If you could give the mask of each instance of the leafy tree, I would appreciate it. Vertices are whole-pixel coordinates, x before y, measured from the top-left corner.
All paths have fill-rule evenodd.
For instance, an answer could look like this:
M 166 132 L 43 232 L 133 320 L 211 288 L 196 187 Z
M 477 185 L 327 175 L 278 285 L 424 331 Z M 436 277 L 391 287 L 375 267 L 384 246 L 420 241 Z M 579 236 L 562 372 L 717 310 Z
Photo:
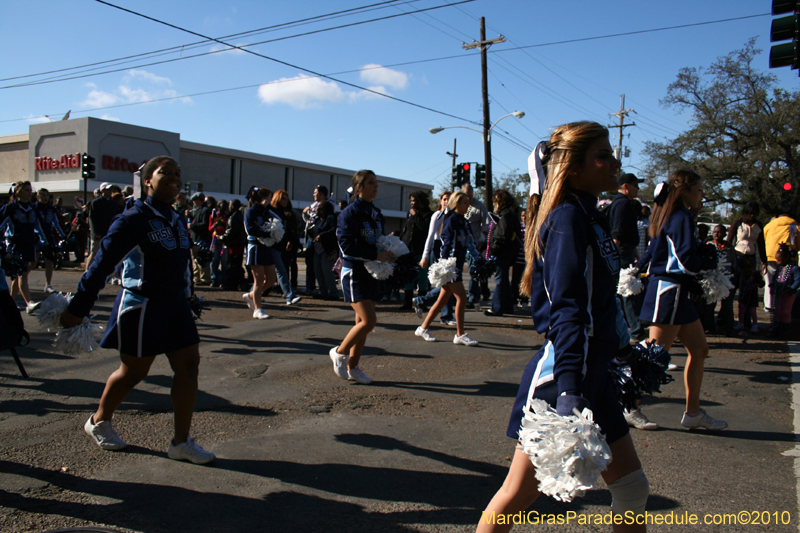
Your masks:
M 668 88 L 666 97 L 661 101 L 662 106 L 691 111 L 691 127 L 671 141 L 646 143 L 644 154 L 648 159 L 644 175 L 651 180 L 662 180 L 672 171 L 682 168 L 692 168 L 703 176 L 707 202 L 730 203 L 736 208 L 753 199 L 758 201 L 765 215 L 773 215 L 786 208 L 780 206 L 781 185 L 788 180 L 797 190 L 800 173 L 800 91 L 790 92 L 780 88 L 774 75 L 757 70 L 752 63 L 761 50 L 755 49 L 752 38 L 743 48 L 718 59 L 708 68 L 682 68 L 676 80 Z M 796 214 L 800 196 L 795 193 L 788 210 Z

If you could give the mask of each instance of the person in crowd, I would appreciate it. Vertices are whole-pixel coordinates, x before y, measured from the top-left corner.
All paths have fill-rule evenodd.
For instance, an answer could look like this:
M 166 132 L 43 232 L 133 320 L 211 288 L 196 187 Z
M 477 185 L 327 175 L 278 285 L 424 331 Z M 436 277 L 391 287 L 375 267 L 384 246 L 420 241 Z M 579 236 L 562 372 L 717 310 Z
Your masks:
M 789 207 L 785 201 L 780 206 L 780 215 L 772 219 L 764 228 L 763 233 L 766 257 L 766 262 L 762 262 L 762 269 L 767 287 L 773 286 L 779 265 L 775 256 L 781 243 L 788 243 L 793 250 L 800 250 L 800 234 L 797 222 L 789 213 Z M 774 306 L 772 300 L 772 292 L 768 288 L 764 293 L 764 309 L 769 312 L 774 311 Z
M 181 192 L 177 196 L 173 207 L 177 213 L 183 216 L 188 218 L 190 210 L 191 212 L 192 207 L 188 200 L 185 192 Z
M 735 286 L 739 279 L 738 273 L 736 270 L 737 262 L 735 252 L 726 240 L 727 232 L 726 228 L 721 224 L 715 226 L 712 232 L 713 243 L 717 251 L 717 259 L 718 269 L 722 271 L 729 279 L 734 286 L 730 291 L 729 296 L 721 301 L 716 323 L 718 327 L 723 328 L 726 333 L 732 332 L 736 322 L 733 309 L 735 296 Z
M 30 182 L 21 180 L 14 185 L 10 202 L 0 207 L 0 237 L 5 237 L 7 253 L 19 256 L 28 266 L 27 270 L 19 275 L 12 281 L 10 294 L 13 300 L 18 293 L 22 295 L 28 315 L 34 313 L 41 304 L 32 299 L 29 287 L 28 277 L 30 272 L 36 264 L 36 246 L 42 248 L 48 243 L 35 208 L 31 203 L 32 189 Z
M 284 227 L 284 235 L 281 240 L 269 248 L 272 255 L 275 266 L 278 281 L 286 301 L 286 305 L 294 305 L 301 301 L 302 298 L 296 294 L 291 282 L 288 269 L 284 259 L 284 254 L 287 249 L 287 244 L 291 236 L 290 231 L 287 227 L 295 221 L 287 219 L 287 212 L 281 203 L 289 200 L 287 191 L 280 189 L 273 194 L 271 201 L 270 208 L 275 217 L 279 219 Z
M 419 264 L 421 269 L 426 269 L 440 258 L 441 242 L 441 233 L 445 215 L 449 213 L 448 206 L 451 192 L 446 190 L 440 194 L 438 210 L 432 214 L 422 257 Z M 425 294 L 414 298 L 413 303 L 415 312 L 420 319 L 424 318 L 428 308 L 437 302 L 442 288 L 437 286 Z M 455 304 L 455 298 L 452 294 L 441 310 L 440 324 L 453 326 L 457 324 L 454 314 Z
M 265 188 L 257 188 L 248 196 L 251 206 L 247 211 L 244 218 L 245 227 L 248 237 L 246 264 L 250 269 L 254 280 L 251 292 L 243 294 L 243 298 L 248 307 L 253 311 L 253 317 L 257 319 L 268 319 L 269 315 L 261 308 L 261 297 L 265 289 L 272 286 L 277 281 L 273 256 L 270 248 L 258 240 L 259 237 L 266 238 L 270 237 L 270 232 L 262 228 L 263 224 L 270 218 L 274 216 L 270 208 L 270 202 L 272 195 L 272 190 Z
M 209 227 L 211 234 L 211 239 L 210 248 L 213 254 L 213 258 L 211 264 L 211 271 L 212 287 L 221 287 L 224 280 L 224 274 L 221 267 L 225 252 L 222 237 L 225 233 L 227 229 L 227 224 L 229 217 L 229 203 L 225 200 L 220 200 L 212 210 Z
M 72 252 L 75 254 L 76 262 L 81 263 L 84 259 L 86 252 L 86 246 L 89 235 L 89 225 L 87 221 L 87 216 L 85 212 L 79 210 L 71 223 L 67 239 L 75 238 L 75 250 Z
M 772 293 L 773 310 L 772 315 L 772 328 L 769 332 L 770 337 L 787 338 L 792 324 L 792 311 L 800 285 L 800 269 L 797 265 L 797 251 L 792 243 L 785 242 L 780 244 L 778 249 L 775 253 L 776 269 L 772 282 L 768 288 Z
M 203 192 L 196 192 L 190 197 L 194 207 L 191 213 L 190 227 L 192 239 L 194 245 L 192 249 L 193 257 L 197 254 L 198 248 L 201 246 L 210 247 L 211 233 L 209 229 L 212 210 L 206 203 L 206 198 Z M 209 286 L 211 283 L 211 273 L 210 264 L 201 265 L 194 257 L 193 277 L 195 286 Z
M 338 256 L 338 244 L 336 236 L 337 226 L 337 218 L 334 212 L 334 204 L 327 200 L 322 202 L 317 206 L 315 223 L 310 230 L 310 234 L 313 240 L 315 273 L 320 297 L 325 300 L 338 300 L 335 277 L 333 271 L 333 266 Z
M 310 205 L 305 207 L 302 212 L 302 216 L 305 223 L 304 240 L 304 255 L 306 267 L 306 295 L 313 295 L 315 289 L 316 283 L 314 267 L 314 250 L 312 238 L 309 231 L 316 221 L 316 209 L 321 202 L 327 200 L 328 194 L 328 188 L 323 185 L 317 185 L 313 191 L 313 201 Z
M 467 297 L 463 284 L 463 268 L 467 254 L 473 257 L 473 261 L 478 261 L 479 255 L 472 238 L 472 233 L 466 215 L 470 207 L 470 201 L 468 195 L 462 191 L 455 191 L 450 197 L 448 204 L 449 213 L 445 217 L 442 229 L 441 257 L 446 259 L 452 257 L 456 257 L 456 266 L 457 276 L 453 281 L 443 286 L 435 305 L 431 308 L 422 323 L 415 331 L 415 335 L 426 341 L 431 342 L 436 340 L 428 329 L 433 320 L 453 294 L 456 299 L 455 314 L 457 330 L 452 343 L 468 346 L 477 346 L 478 342 L 467 335 L 464 326 L 464 319 Z
M 226 290 L 244 290 L 243 286 L 245 277 L 243 267 L 243 263 L 245 251 L 248 242 L 244 224 L 244 213 L 241 209 L 241 202 L 237 199 L 233 199 L 230 205 L 230 216 L 228 220 L 225 234 L 220 238 L 226 247 L 227 253 L 225 264 L 225 272 L 223 278 L 223 287 Z
M 681 421 L 682 426 L 688 428 L 703 428 L 717 430 L 727 427 L 727 422 L 712 417 L 700 407 L 700 393 L 704 371 L 704 363 L 709 351 L 702 323 L 688 296 L 695 276 L 702 270 L 715 269 L 717 262 L 716 254 L 701 253 L 697 238 L 695 217 L 702 204 L 703 194 L 703 179 L 693 171 L 679 170 L 672 174 L 667 182 L 660 184 L 656 190 L 655 205 L 651 218 L 650 234 L 653 241 L 650 248 L 649 280 L 640 319 L 651 323 L 649 338 L 669 352 L 676 338 L 680 339 L 688 354 L 684 374 L 684 382 L 686 394 L 686 409 Z
M 422 190 L 416 190 L 409 195 L 409 201 L 410 207 L 400 238 L 407 246 L 417 262 L 421 261 L 430 226 L 432 214 L 427 193 Z M 427 269 L 420 267 L 417 280 L 405 285 L 405 301 L 399 310 L 413 310 L 414 287 L 417 286 L 419 296 L 426 294 L 429 288 L 428 284 Z
M 44 188 L 40 188 L 38 192 L 39 200 L 36 206 L 37 215 L 39 218 L 39 222 L 44 232 L 48 245 L 52 246 L 56 246 L 66 237 L 61 226 L 59 210 L 50 203 L 50 195 L 48 190 Z M 52 260 L 46 256 L 45 259 L 45 290 L 48 294 L 56 292 L 52 285 L 52 280 L 54 268 L 54 264 Z
M 182 185 L 180 167 L 171 157 L 159 156 L 149 160 L 142 171 L 142 182 L 147 188 L 147 197 L 136 201 L 134 207 L 117 217 L 100 244 L 95 260 L 82 277 L 76 294 L 61 317 L 61 325 L 67 328 L 77 325 L 89 314 L 108 276 L 122 263 L 122 290 L 118 293 L 101 346 L 119 350 L 121 362 L 119 367 L 108 379 L 97 410 L 85 423 L 84 431 L 104 450 L 120 450 L 128 446 L 111 424 L 114 413 L 136 385 L 146 377 L 157 355 L 165 353 L 173 372 L 171 395 L 174 414 L 174 432 L 167 454 L 170 459 L 206 464 L 214 460 L 215 455 L 199 446 L 190 433 L 195 401 L 198 391 L 199 337 L 188 299 L 191 294 L 190 242 L 185 220 L 172 209 L 171 205 Z
M 353 200 L 338 218 L 336 234 L 343 263 L 341 275 L 341 283 L 345 301 L 351 306 L 355 313 L 355 324 L 338 346 L 331 348 L 329 355 L 332 360 L 334 373 L 340 378 L 354 381 L 361 384 L 368 384 L 372 381 L 359 366 L 360 360 L 369 332 L 373 330 L 377 322 L 375 304 L 380 298 L 380 282 L 371 276 L 364 265 L 365 261 L 376 261 L 389 262 L 393 257 L 391 253 L 386 251 L 378 251 L 377 241 L 384 233 L 384 219 L 380 210 L 373 203 L 378 193 L 378 183 L 376 175 L 370 170 L 360 170 L 355 173 L 352 180 Z
M 468 183 L 462 186 L 462 191 L 466 194 L 469 199 L 469 209 L 466 215 L 465 215 L 469 223 L 474 243 L 478 250 L 485 250 L 490 222 L 489 213 L 484 203 L 474 197 L 474 191 L 471 185 Z M 479 308 L 481 299 L 488 300 L 491 296 L 485 280 L 483 283 L 476 277 L 474 279 L 471 275 L 469 286 L 469 300 L 467 304 L 467 308 Z M 472 265 L 473 260 L 472 256 L 468 256 L 469 265 Z
M 100 187 L 100 195 L 93 200 L 89 206 L 90 244 L 89 256 L 86 262 L 86 269 L 88 269 L 94 259 L 102 239 L 106 235 L 114 217 L 118 214 L 118 206 L 111 198 L 113 191 L 111 183 L 103 182 Z
M 752 333 L 758 333 L 758 322 L 757 315 L 758 297 L 759 273 L 757 267 L 757 259 L 760 258 L 763 266 L 767 260 L 764 238 L 763 227 L 757 219 L 760 213 L 759 203 L 755 201 L 748 201 L 744 206 L 742 216 L 734 221 L 729 228 L 727 239 L 728 245 L 734 248 L 737 260 L 737 269 L 739 273 L 739 281 L 737 285 L 739 289 L 739 314 L 736 328 L 746 335 L 748 330 Z
M 526 217 L 527 211 L 522 209 L 519 216 L 520 228 L 520 241 L 521 245 L 518 248 L 517 256 L 512 267 L 511 281 L 512 299 L 515 305 L 518 303 L 521 308 L 528 307 L 529 298 L 519 291 L 520 284 L 526 267 L 526 262 L 524 246 L 526 223 Z
M 645 203 L 641 203 L 637 223 L 637 228 L 639 235 L 639 244 L 637 245 L 638 257 L 643 258 L 646 252 L 650 241 L 649 233 L 649 229 L 651 210 L 650 206 Z
M 514 298 L 511 284 L 510 271 L 519 254 L 522 231 L 520 222 L 516 210 L 516 203 L 513 196 L 507 191 L 502 189 L 495 191 L 493 198 L 494 209 L 497 216 L 497 221 L 491 228 L 489 234 L 489 256 L 495 257 L 496 261 L 495 288 L 492 299 L 491 308 L 484 311 L 485 316 L 501 316 L 514 313 Z
M 623 173 L 618 179 L 618 193 L 607 210 L 607 214 L 612 231 L 612 235 L 619 250 L 621 261 L 621 268 L 627 268 L 636 263 L 640 256 L 638 255 L 639 233 L 637 224 L 639 184 L 644 181 L 629 173 Z M 623 307 L 627 324 L 629 325 L 631 338 L 637 341 L 641 341 L 646 337 L 645 332 L 638 318 L 640 309 L 637 298 L 633 297 L 622 297 Z
M 121 192 L 114 192 L 111 196 L 112 200 L 115 202 L 117 209 L 118 214 L 124 211 L 125 205 L 125 198 Z
M 606 128 L 594 122 L 578 122 L 557 127 L 539 153 L 539 146 L 534 153 L 543 174 L 532 174 L 532 192 L 528 207 L 529 222 L 525 242 L 527 265 L 521 289 L 530 295 L 535 329 L 546 334 L 546 341 L 525 369 L 507 430 L 508 437 L 518 440 L 522 421 L 533 399 L 543 399 L 562 416 L 572 415 L 574 409 L 590 408 L 614 456 L 602 475 L 611 494 L 611 511 L 615 515 L 644 513 L 650 488 L 620 406 L 613 391 L 607 363 L 627 347 L 629 353 L 628 336 L 616 299 L 616 280 L 619 258 L 606 217 L 597 210 L 597 196 L 604 191 L 615 189 L 620 162 L 614 157 Z M 536 469 L 527 454 L 518 446 L 503 485 L 494 496 L 482 516 L 513 515 L 523 511 L 536 501 L 539 495 Z M 509 531 L 514 523 L 480 520 L 477 533 Z M 642 532 L 646 525 L 614 524 L 614 532 Z
M 281 257 L 288 273 L 290 286 L 293 294 L 297 294 L 298 280 L 297 253 L 300 247 L 299 228 L 299 221 L 287 191 L 280 189 L 274 194 L 272 199 L 273 209 L 280 213 L 284 224 L 285 233 L 281 248 Z

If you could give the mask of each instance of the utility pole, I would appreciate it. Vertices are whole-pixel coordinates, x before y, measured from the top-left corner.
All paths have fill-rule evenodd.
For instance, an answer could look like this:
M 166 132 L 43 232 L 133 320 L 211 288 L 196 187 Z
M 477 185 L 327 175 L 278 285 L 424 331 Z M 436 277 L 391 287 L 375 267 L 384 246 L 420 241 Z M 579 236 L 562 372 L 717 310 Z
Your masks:
M 452 167 L 455 167 L 457 163 L 457 153 L 456 149 L 457 139 L 454 138 L 454 146 L 453 151 L 452 153 L 448 152 L 446 152 L 446 154 L 451 156 L 452 158 Z
M 621 160 L 623 151 L 622 150 L 622 146 L 623 128 L 631 126 L 635 126 L 635 123 L 624 124 L 624 120 L 627 115 L 631 113 L 635 113 L 635 111 L 631 109 L 625 109 L 625 94 L 621 95 L 620 111 L 609 115 L 619 117 L 619 125 L 609 125 L 608 129 L 619 128 L 619 143 L 617 151 L 615 155 L 617 159 Z M 622 171 L 620 167 L 620 174 Z
M 481 16 L 480 23 L 480 42 L 474 42 L 470 44 L 463 44 L 462 47 L 466 50 L 480 47 L 481 53 L 482 92 L 483 106 L 483 132 L 486 182 L 485 197 L 485 204 L 490 212 L 493 210 L 492 201 L 493 192 L 492 187 L 492 176 L 491 141 L 490 132 L 491 126 L 489 109 L 488 90 L 487 63 L 487 48 L 493 44 L 505 42 L 505 38 L 501 34 L 498 38 L 486 41 L 485 28 L 485 18 Z

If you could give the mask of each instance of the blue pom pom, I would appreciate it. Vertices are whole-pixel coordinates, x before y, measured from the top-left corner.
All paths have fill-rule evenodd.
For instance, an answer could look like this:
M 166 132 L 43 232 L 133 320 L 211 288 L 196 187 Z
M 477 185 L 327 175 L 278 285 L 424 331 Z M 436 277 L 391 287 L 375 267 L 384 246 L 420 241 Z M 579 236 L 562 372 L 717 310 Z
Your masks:
M 643 394 L 661 393 L 660 386 L 671 382 L 675 379 L 667 371 L 670 360 L 670 354 L 660 345 L 648 341 L 633 346 L 633 353 L 630 365 L 632 372 L 632 378 L 638 390 Z

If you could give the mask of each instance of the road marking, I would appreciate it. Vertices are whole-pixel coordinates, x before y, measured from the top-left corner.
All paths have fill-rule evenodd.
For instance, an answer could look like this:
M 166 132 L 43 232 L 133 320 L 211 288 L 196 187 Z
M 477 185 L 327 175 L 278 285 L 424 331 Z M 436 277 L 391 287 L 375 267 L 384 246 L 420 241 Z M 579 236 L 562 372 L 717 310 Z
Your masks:
M 792 405 L 794 412 L 794 430 L 795 436 L 800 435 L 800 342 L 788 342 L 788 346 L 790 355 L 790 363 L 792 370 L 792 379 L 791 383 L 792 399 Z M 800 444 L 796 444 L 793 448 L 782 453 L 786 456 L 794 456 L 794 469 L 796 480 L 796 490 L 798 505 L 798 510 L 800 510 Z M 800 523 L 798 523 L 798 532 L 800 532 Z

